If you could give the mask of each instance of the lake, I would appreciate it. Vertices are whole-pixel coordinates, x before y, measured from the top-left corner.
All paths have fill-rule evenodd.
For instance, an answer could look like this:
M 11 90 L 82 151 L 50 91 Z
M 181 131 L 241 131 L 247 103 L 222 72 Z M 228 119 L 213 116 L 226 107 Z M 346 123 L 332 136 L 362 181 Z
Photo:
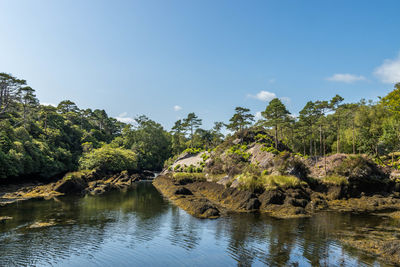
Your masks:
M 370 266 L 387 266 L 375 258 L 364 253 L 346 246 L 335 240 L 335 233 L 339 230 L 378 225 L 382 221 L 381 217 L 369 215 L 357 215 L 328 212 L 319 213 L 311 218 L 281 220 L 272 218 L 262 214 L 234 214 L 214 220 L 204 220 L 194 218 L 162 197 L 150 182 L 141 182 L 125 192 L 111 192 L 101 196 L 71 197 L 63 197 L 56 200 L 31 200 L 0 208 L 0 216 L 9 216 L 14 218 L 0 224 L 0 266 L 186 266 Z M 48 227 L 34 227 L 37 222 L 48 223 Z

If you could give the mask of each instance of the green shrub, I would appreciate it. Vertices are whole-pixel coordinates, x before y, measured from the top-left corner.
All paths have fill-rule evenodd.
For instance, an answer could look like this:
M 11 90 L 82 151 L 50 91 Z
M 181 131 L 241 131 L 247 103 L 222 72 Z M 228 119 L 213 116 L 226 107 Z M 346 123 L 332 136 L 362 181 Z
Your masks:
M 203 160 L 204 163 L 209 157 L 210 159 L 210 154 L 208 153 L 203 153 L 201 156 Z
M 261 146 L 261 151 L 268 152 L 273 154 L 278 155 L 280 152 L 272 146 L 263 146 L 262 148 Z
M 195 155 L 205 150 L 201 148 L 188 148 L 184 150 L 183 153 L 188 153 L 194 155 Z
M 247 162 L 251 155 L 252 154 L 245 152 L 248 148 L 247 145 L 244 144 L 242 145 L 237 144 L 229 148 L 227 152 L 228 155 L 235 155 L 237 156 L 242 160 Z
M 83 155 L 79 161 L 79 169 L 94 169 L 106 172 L 119 172 L 124 170 L 133 171 L 137 171 L 137 156 L 133 151 L 121 148 L 113 148 L 110 146 L 106 145 L 100 148 L 95 149 L 90 152 Z
M 255 191 L 256 190 L 260 190 L 264 189 L 264 186 L 260 175 L 256 175 L 252 173 L 247 172 L 245 173 L 239 174 L 236 178 L 239 182 L 239 188 L 245 190 Z
M 182 165 L 179 164 L 175 165 L 174 170 L 175 171 L 179 171 L 179 170 L 181 166 Z

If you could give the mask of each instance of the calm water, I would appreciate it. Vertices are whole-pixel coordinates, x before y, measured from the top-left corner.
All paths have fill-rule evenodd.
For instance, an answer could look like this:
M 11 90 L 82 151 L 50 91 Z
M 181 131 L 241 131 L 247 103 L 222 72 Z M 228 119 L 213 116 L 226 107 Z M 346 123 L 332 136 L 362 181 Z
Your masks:
M 150 182 L 143 182 L 127 192 L 113 192 L 104 196 L 79 198 L 64 198 L 48 201 L 31 201 L 0 208 L 0 216 L 10 216 L 14 219 L 0 225 L 0 266 L 182 266 L 312 266 L 378 266 L 383 265 L 379 261 L 360 252 L 348 248 L 333 240 L 335 231 L 344 228 L 373 226 L 379 223 L 379 217 L 331 213 L 322 213 L 312 218 L 304 219 L 279 220 L 256 214 L 241 214 L 215 220 L 202 220 L 194 218 L 162 198 Z M 33 229 L 28 227 L 36 222 L 53 222 L 57 224 L 53 226 Z

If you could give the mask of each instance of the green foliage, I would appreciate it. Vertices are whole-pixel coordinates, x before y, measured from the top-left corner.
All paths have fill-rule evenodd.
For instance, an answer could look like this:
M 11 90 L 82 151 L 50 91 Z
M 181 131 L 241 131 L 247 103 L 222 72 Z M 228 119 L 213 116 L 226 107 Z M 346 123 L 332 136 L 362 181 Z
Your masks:
M 174 171 L 177 172 L 180 170 L 181 166 L 182 165 L 178 164 L 174 167 Z
M 203 162 L 208 161 L 206 160 L 210 158 L 210 153 L 209 152 L 207 153 L 203 153 L 201 156 L 203 160 Z
M 227 152 L 228 155 L 235 155 L 239 157 L 242 161 L 248 161 L 251 155 L 250 153 L 246 152 L 244 152 L 248 149 L 247 145 L 243 144 L 243 145 L 238 144 L 229 148 Z
M 97 170 L 105 172 L 120 172 L 125 170 L 130 171 L 138 171 L 138 162 L 137 155 L 133 151 L 121 148 L 113 148 L 108 145 L 103 146 L 83 155 L 79 161 L 79 168 L 82 170 L 86 169 L 91 170 Z
M 201 148 L 188 148 L 186 149 L 182 152 L 187 153 L 188 153 L 192 155 L 195 155 L 205 150 Z
M 133 150 L 138 155 L 138 169 L 143 170 L 161 170 L 166 160 L 171 157 L 171 138 L 170 134 L 166 132 L 160 124 L 155 122 L 145 116 L 141 116 L 136 119 L 137 126 L 136 129 L 124 129 L 123 138 L 124 148 Z
M 241 107 L 236 107 L 235 109 L 235 113 L 230 120 L 230 122 L 227 126 L 227 128 L 233 131 L 241 131 L 249 125 L 254 121 L 254 115 L 250 114 L 250 109 Z
M 267 152 L 277 155 L 280 153 L 275 147 L 269 146 L 263 146 L 262 148 L 261 146 L 261 151 Z

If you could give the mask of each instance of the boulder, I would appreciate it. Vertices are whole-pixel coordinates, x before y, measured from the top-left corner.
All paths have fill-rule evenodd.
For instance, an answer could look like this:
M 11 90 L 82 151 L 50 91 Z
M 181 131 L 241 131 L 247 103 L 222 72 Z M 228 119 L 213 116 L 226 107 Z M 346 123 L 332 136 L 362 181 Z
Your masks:
M 66 194 L 80 194 L 84 191 L 86 186 L 86 182 L 82 179 L 78 178 L 72 178 L 70 179 L 62 180 L 55 185 L 54 190 L 54 191 Z
M 261 202 L 257 199 L 259 198 L 251 198 L 248 202 L 246 206 L 246 210 L 256 210 L 260 208 L 261 204 Z
M 181 187 L 177 189 L 176 189 L 174 193 L 176 195 L 193 195 L 193 194 L 190 190 L 185 187 Z

